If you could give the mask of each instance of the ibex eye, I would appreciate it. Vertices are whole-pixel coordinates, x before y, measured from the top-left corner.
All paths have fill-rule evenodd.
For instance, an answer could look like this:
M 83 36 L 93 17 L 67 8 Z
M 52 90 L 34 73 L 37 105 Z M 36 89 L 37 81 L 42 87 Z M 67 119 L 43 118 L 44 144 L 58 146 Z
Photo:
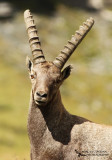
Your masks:
M 33 74 L 29 76 L 32 78 L 30 79 L 34 79 L 35 78 Z

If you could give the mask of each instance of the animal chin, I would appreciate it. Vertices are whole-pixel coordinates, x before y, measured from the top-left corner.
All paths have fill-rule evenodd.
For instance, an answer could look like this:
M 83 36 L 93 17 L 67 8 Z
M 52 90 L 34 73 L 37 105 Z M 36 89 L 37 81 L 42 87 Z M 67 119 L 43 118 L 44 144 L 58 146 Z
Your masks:
M 42 101 L 36 100 L 35 103 L 40 106 L 43 105 L 47 104 L 46 103 L 46 101 Z

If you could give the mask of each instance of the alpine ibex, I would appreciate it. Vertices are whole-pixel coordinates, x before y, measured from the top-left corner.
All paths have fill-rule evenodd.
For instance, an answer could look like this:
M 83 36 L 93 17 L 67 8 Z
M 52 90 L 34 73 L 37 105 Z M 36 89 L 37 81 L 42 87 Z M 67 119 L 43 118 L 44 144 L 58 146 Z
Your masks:
M 64 65 L 81 41 L 90 30 L 94 23 L 93 18 L 87 19 L 79 29 L 72 37 L 56 59 L 52 62 L 46 61 L 42 50 L 37 32 L 36 26 L 34 23 L 33 17 L 28 9 L 24 14 L 25 21 L 28 34 L 29 38 L 29 41 L 32 53 L 33 58 L 32 62 L 28 57 L 27 60 L 27 65 L 32 85 L 30 104 L 29 114 L 28 121 L 28 132 L 30 140 L 31 146 L 31 160 L 108 160 L 106 159 L 112 160 L 112 127 L 96 124 L 84 118 L 74 115 L 72 115 L 66 111 L 62 102 L 59 88 L 65 79 L 69 77 L 72 68 L 69 64 L 63 71 L 62 69 Z

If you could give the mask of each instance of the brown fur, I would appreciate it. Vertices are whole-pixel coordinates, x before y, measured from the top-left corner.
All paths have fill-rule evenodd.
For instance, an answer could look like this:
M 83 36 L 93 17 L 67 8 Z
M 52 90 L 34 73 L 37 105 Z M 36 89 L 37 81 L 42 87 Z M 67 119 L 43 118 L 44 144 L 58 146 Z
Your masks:
M 28 132 L 30 140 L 31 148 L 31 160 L 112 160 L 112 128 L 102 125 L 96 124 L 78 116 L 69 114 L 64 107 L 62 102 L 60 93 L 59 88 L 65 79 L 70 75 L 71 67 L 65 68 L 63 72 L 58 68 L 51 62 L 46 62 L 37 64 L 33 66 L 33 63 L 27 58 L 27 64 L 31 78 L 32 86 L 30 105 L 28 120 Z M 41 96 L 38 95 L 37 92 L 41 94 Z M 93 153 L 96 154 L 97 155 L 93 155 Z

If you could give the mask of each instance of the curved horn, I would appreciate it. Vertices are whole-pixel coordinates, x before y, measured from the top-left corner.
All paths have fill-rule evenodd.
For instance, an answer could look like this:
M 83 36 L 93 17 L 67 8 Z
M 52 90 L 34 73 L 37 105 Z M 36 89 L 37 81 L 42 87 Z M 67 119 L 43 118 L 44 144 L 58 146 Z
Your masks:
M 45 58 L 43 52 L 41 48 L 41 46 L 38 35 L 37 34 L 36 24 L 35 26 L 34 22 L 33 17 L 30 12 L 30 10 L 26 10 L 24 13 L 24 18 L 25 22 L 28 35 L 29 39 L 30 47 L 32 52 L 33 58 L 34 65 L 35 64 L 37 64 L 45 61 Z
M 92 27 L 94 23 L 94 20 L 91 16 L 91 18 L 87 19 L 87 21 L 83 23 L 83 26 L 80 26 L 79 30 L 77 31 L 76 31 L 75 35 L 72 36 L 71 40 L 68 41 L 67 45 L 65 45 L 63 50 L 61 52 L 57 58 L 56 56 L 56 58 L 53 62 L 58 68 L 62 69 L 64 65 L 74 51 L 80 43 L 82 40 L 90 30 Z

